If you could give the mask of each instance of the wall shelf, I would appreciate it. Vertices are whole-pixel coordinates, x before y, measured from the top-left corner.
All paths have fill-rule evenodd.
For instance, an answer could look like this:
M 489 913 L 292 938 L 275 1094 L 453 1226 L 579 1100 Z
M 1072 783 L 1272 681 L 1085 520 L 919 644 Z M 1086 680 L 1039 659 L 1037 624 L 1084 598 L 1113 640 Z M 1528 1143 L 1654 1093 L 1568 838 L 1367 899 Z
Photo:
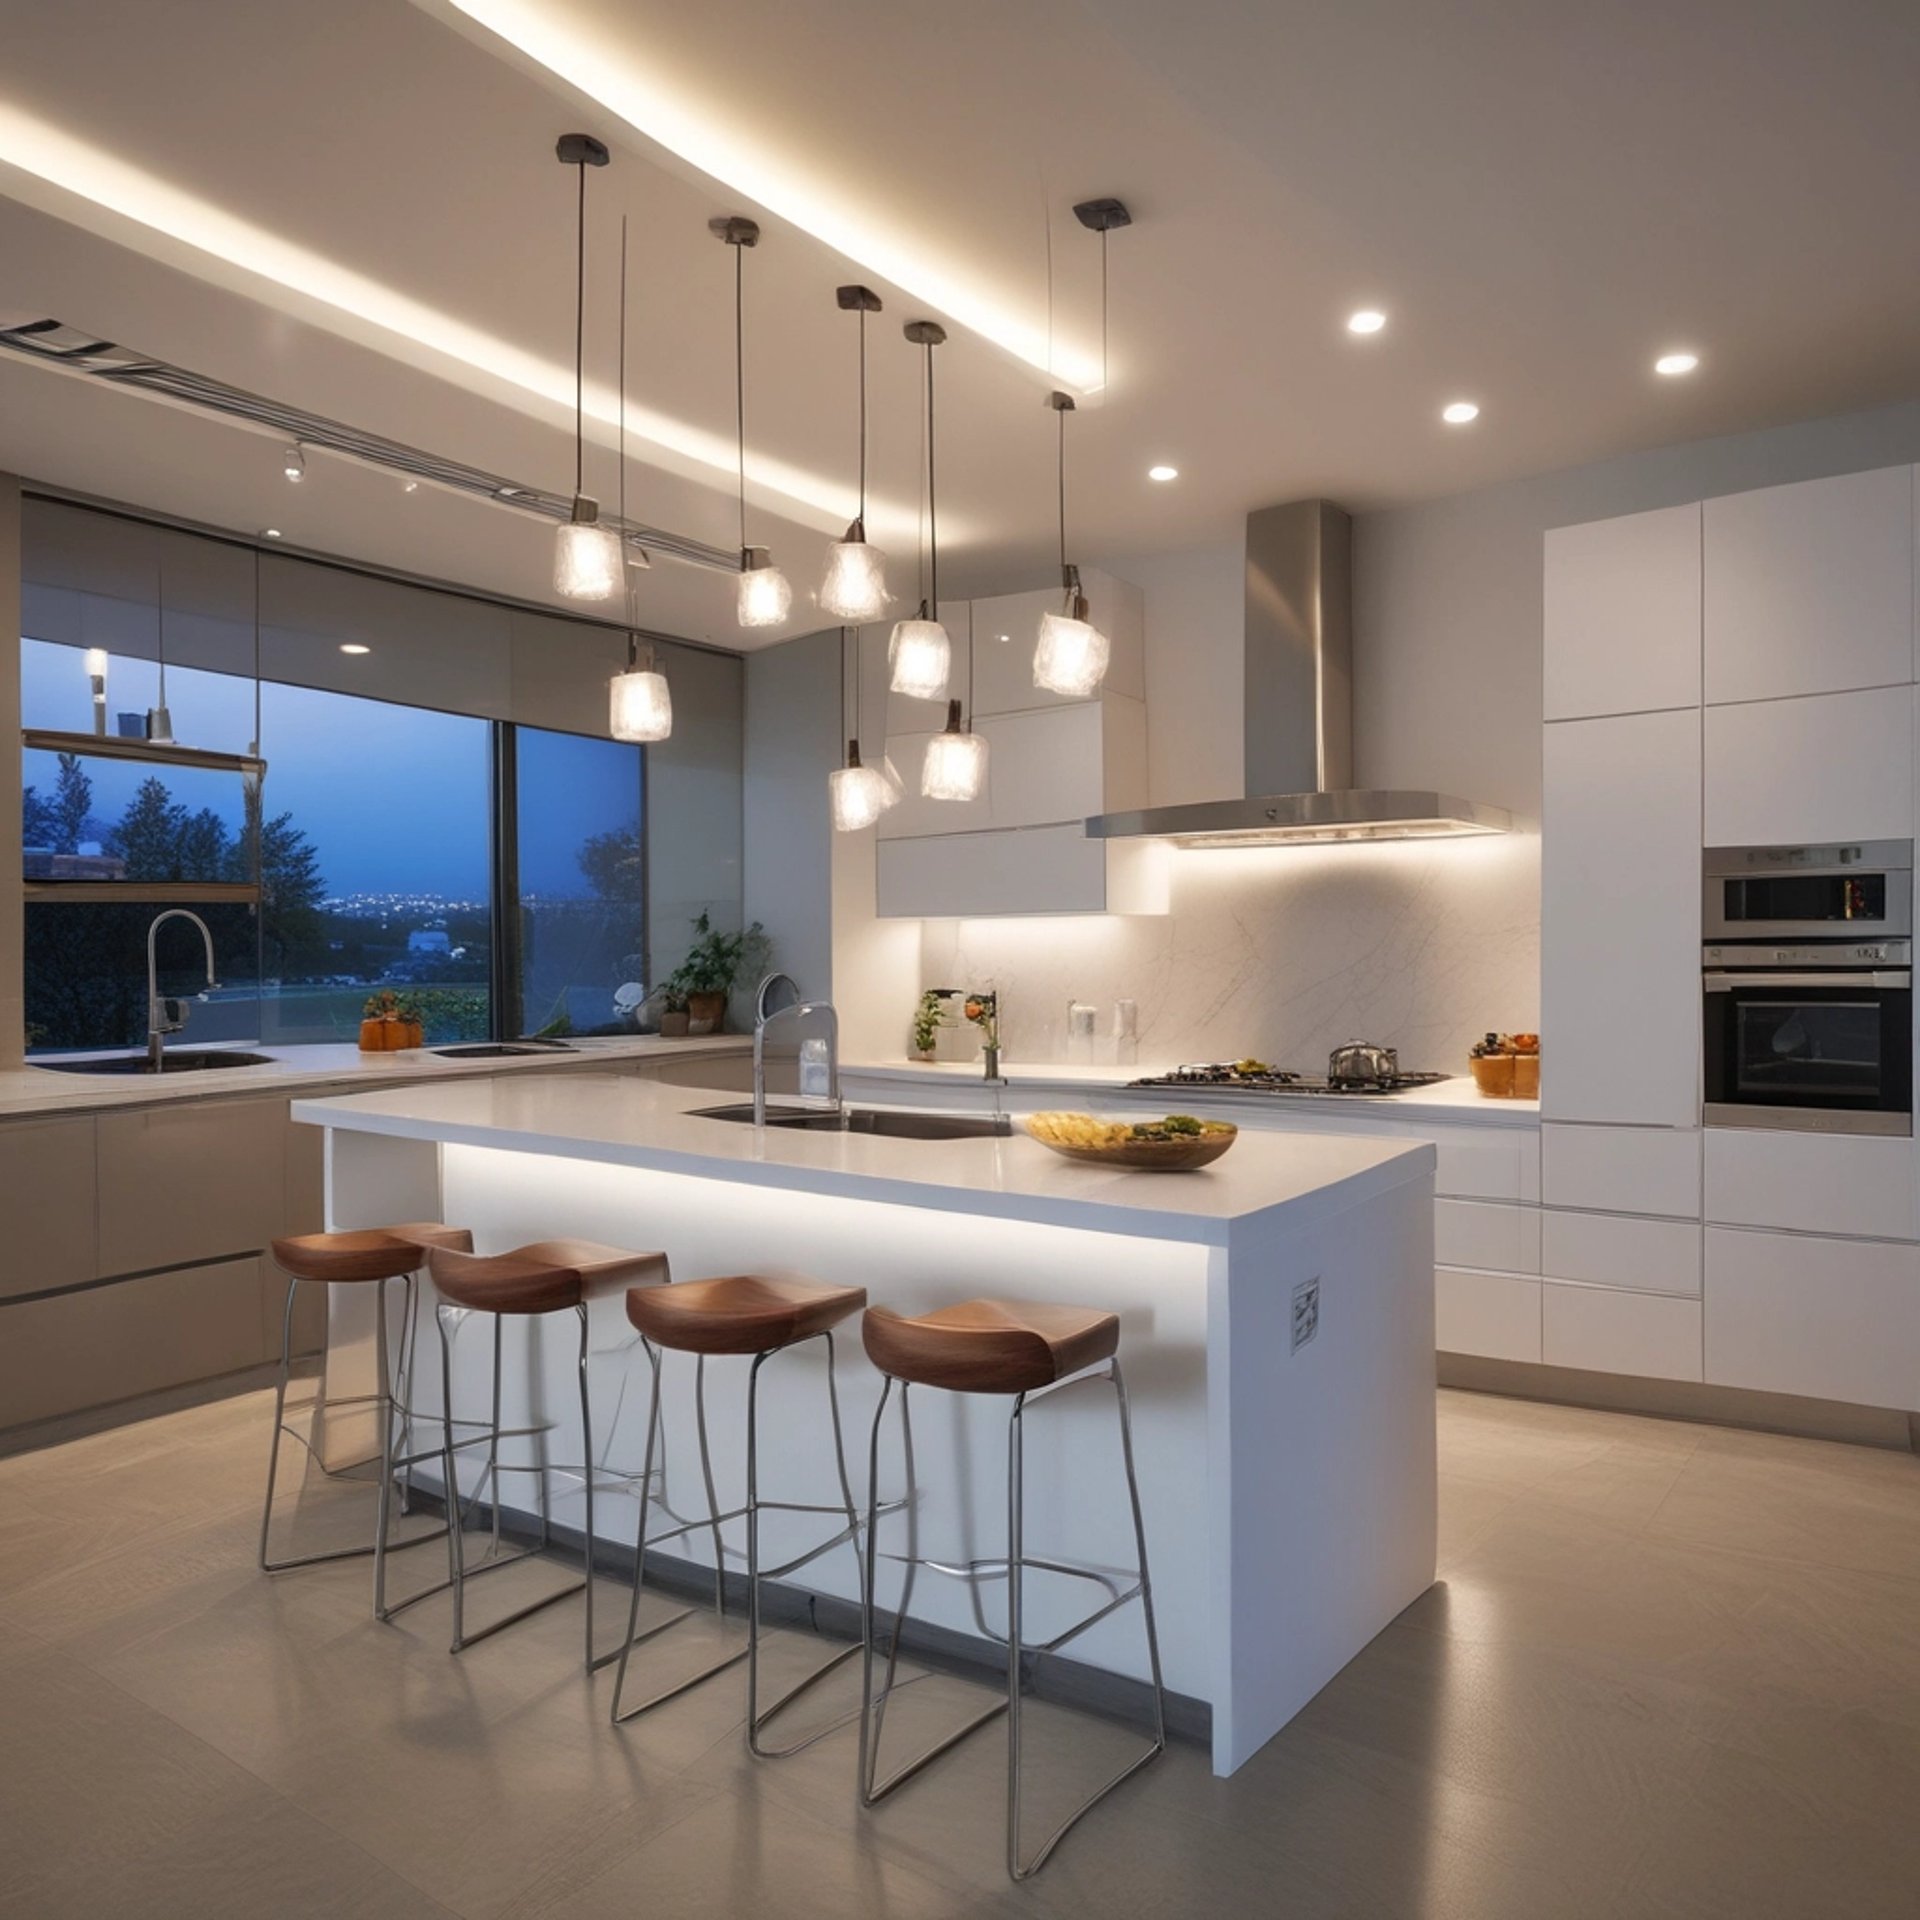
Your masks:
M 257 756 L 162 744 L 139 738 L 58 730 L 26 728 L 22 730 L 22 750 L 38 750 L 175 767 L 246 774 L 264 774 L 268 762 Z
M 80 881 L 30 880 L 23 883 L 23 895 L 28 902 L 151 904 L 260 904 L 260 886 L 245 882 Z

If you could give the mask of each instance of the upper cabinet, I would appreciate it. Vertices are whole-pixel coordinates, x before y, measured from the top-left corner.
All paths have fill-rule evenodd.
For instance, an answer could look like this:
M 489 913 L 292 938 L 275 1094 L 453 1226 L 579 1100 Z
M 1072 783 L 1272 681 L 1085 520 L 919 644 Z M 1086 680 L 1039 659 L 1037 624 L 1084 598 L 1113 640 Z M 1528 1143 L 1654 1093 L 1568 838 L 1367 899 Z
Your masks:
M 1800 846 L 1875 839 L 1910 840 L 1915 835 L 1914 702 L 1908 688 L 1888 689 L 1709 707 L 1704 716 L 1705 787 L 1704 843 L 1709 846 Z
M 1705 699 L 1710 705 L 1904 684 L 1914 679 L 1914 469 L 1901 466 L 1707 500 L 1703 520 Z
M 1551 721 L 1695 706 L 1701 699 L 1702 509 L 1695 504 L 1551 530 L 1545 535 L 1544 714 Z
M 975 712 L 992 715 L 1067 704 L 1069 698 L 1034 686 L 1033 665 L 1040 617 L 1063 608 L 1062 589 L 1050 587 L 1027 592 L 982 598 L 971 603 L 970 620 L 974 646 Z M 1143 596 L 1138 588 L 1093 569 L 1083 569 L 1082 579 L 1092 624 L 1110 640 L 1111 656 L 1103 691 L 1137 701 L 1145 700 Z

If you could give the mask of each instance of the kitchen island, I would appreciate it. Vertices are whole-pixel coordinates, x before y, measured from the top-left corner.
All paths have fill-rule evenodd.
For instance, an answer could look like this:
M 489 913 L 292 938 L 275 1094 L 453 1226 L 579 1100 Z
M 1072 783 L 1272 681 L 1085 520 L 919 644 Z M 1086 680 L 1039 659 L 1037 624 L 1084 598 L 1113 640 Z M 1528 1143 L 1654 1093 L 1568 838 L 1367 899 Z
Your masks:
M 1023 1135 L 936 1140 L 761 1128 L 703 1116 L 710 1092 L 579 1072 L 295 1101 L 294 1121 L 326 1129 L 329 1226 L 436 1217 L 471 1228 L 483 1252 L 562 1233 L 669 1253 L 677 1280 L 746 1270 L 810 1273 L 910 1315 L 975 1295 L 1081 1304 L 1119 1311 L 1167 1686 L 1209 1710 L 1215 1771 L 1236 1769 L 1433 1579 L 1435 1546 L 1432 1146 L 1401 1141 L 1249 1132 L 1212 1168 L 1177 1176 L 1067 1162 Z M 1035 1413 L 1028 1441 L 1028 1552 L 1124 1567 L 1130 1536 L 1107 1397 L 1066 1393 Z M 954 1561 L 1004 1552 L 1005 1401 L 954 1397 L 917 1424 L 920 1550 Z M 768 1367 L 761 1406 L 767 1497 L 819 1500 L 834 1486 L 816 1348 Z M 600 1462 L 635 1469 L 644 1444 L 645 1368 L 618 1300 L 596 1303 L 590 1366 Z M 505 1418 L 550 1420 L 549 1458 L 580 1459 L 572 1333 L 540 1343 L 508 1364 Z M 1075 1659 L 1134 1683 L 1147 1673 L 1136 1609 L 1123 1610 L 1075 1642 Z M 880 1385 L 852 1336 L 839 1342 L 855 1495 L 865 1498 L 866 1433 Z M 722 1364 L 708 1394 L 723 1505 L 741 1481 L 743 1424 Z M 977 1639 L 980 1626 L 964 1584 L 922 1579 L 913 1614 L 932 1628 Z M 370 1344 L 344 1301 L 329 1340 L 330 1384 L 347 1392 Z M 454 1340 L 456 1399 L 478 1409 L 488 1392 L 489 1346 L 462 1329 Z M 667 1431 L 685 1471 L 690 1368 L 668 1364 Z M 1034 1579 L 1027 1637 L 1047 1639 L 1077 1616 Z M 857 1598 L 852 1557 L 842 1552 L 806 1569 L 815 1591 Z M 636 1537 L 634 1503 L 605 1501 L 602 1535 Z M 577 1515 L 578 1485 L 554 1475 L 554 1520 Z M 882 1497 L 898 1485 L 883 1449 Z M 418 1397 L 438 1404 L 425 1366 Z

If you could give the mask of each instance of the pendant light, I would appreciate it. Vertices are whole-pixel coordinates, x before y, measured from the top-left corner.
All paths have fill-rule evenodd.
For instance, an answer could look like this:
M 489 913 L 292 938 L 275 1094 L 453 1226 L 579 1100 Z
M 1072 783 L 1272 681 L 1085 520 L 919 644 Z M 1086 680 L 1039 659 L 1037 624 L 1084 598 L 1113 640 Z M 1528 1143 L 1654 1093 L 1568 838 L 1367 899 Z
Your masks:
M 1056 413 L 1059 428 L 1058 447 L 1059 552 L 1064 602 L 1062 612 L 1046 611 L 1040 617 L 1032 680 L 1037 687 L 1071 698 L 1085 698 L 1096 692 L 1106 675 L 1110 657 L 1110 640 L 1091 624 L 1077 566 L 1068 563 L 1066 539 L 1065 420 L 1076 405 L 1071 396 L 1057 390 L 1048 396 L 1048 404 Z
M 963 802 L 978 798 L 984 785 L 988 753 L 987 741 L 962 724 L 963 710 L 960 700 L 949 699 L 946 729 L 929 740 L 922 768 L 922 796 L 935 800 Z M 909 323 L 906 337 L 925 348 L 928 518 L 929 586 L 933 604 L 937 609 L 937 526 L 935 508 L 935 460 L 933 369 L 933 347 L 945 340 L 944 330 L 931 321 Z M 966 713 L 970 723 L 972 695 L 973 654 L 969 645 Z M 943 655 L 947 652 L 947 635 L 937 622 L 933 623 Z
M 740 562 L 737 614 L 739 626 L 750 628 L 781 625 L 791 607 L 791 587 L 784 573 L 772 563 L 769 549 L 747 544 L 744 399 L 744 252 L 757 244 L 761 232 L 755 221 L 738 215 L 711 219 L 708 230 L 735 252 L 736 405 Z
M 835 831 L 858 831 L 872 825 L 894 800 L 880 769 L 862 764 L 858 735 L 861 709 L 858 649 L 856 644 L 852 735 L 848 738 L 846 764 L 829 775 L 830 812 Z M 845 690 L 848 660 L 847 627 L 841 626 L 841 676 L 844 725 L 847 709 Z
M 946 695 L 951 663 L 950 639 L 938 618 L 937 567 L 937 528 L 933 460 L 933 347 L 945 341 L 944 329 L 933 321 L 915 321 L 905 327 L 905 338 L 925 349 L 924 384 L 926 397 L 924 482 L 926 486 L 929 574 L 921 583 L 927 591 L 920 601 L 917 616 L 894 624 L 889 644 L 890 690 L 913 698 L 940 699 Z
M 626 566 L 627 668 L 609 681 L 610 733 L 615 740 L 630 743 L 651 743 L 669 739 L 672 729 L 671 693 L 666 679 L 658 670 L 652 642 L 647 642 L 645 667 L 641 666 L 637 590 L 632 570 L 651 565 L 642 549 L 624 547 L 624 530 L 626 525 L 625 378 L 627 323 L 627 220 L 623 215 L 621 237 L 620 341 L 618 370 L 619 392 L 619 513 Z
M 604 600 L 612 597 L 621 584 L 621 554 L 618 534 L 599 524 L 598 502 L 584 494 L 584 273 L 586 172 L 588 168 L 608 165 L 610 154 L 603 142 L 585 134 L 562 135 L 555 148 L 559 161 L 578 170 L 576 270 L 576 468 L 570 519 L 558 529 L 555 553 L 554 586 L 561 595 L 580 600 Z
M 859 314 L 859 510 L 842 539 L 830 547 L 819 603 L 823 611 L 843 621 L 857 623 L 878 619 L 885 612 L 889 599 L 884 577 L 885 555 L 866 541 L 865 517 L 867 500 L 867 408 L 866 315 L 883 310 L 880 298 L 863 284 L 838 287 L 836 294 L 838 307 Z

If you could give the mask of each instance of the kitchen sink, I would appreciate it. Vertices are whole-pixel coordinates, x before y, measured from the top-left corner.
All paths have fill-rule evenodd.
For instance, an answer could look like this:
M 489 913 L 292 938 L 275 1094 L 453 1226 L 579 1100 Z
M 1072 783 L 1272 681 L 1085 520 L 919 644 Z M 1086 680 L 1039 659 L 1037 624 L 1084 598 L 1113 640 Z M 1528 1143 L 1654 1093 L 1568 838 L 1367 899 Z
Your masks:
M 276 1063 L 276 1057 L 243 1051 L 214 1049 L 167 1049 L 161 1072 L 216 1070 Z M 70 1060 L 34 1059 L 29 1064 L 58 1071 L 91 1074 L 150 1074 L 156 1070 L 145 1052 L 104 1058 Z
M 524 1057 L 573 1052 L 578 1050 L 560 1042 L 491 1042 L 454 1045 L 430 1049 L 436 1056 L 457 1059 Z
M 1013 1128 L 1006 1115 L 955 1115 L 872 1109 L 848 1109 L 841 1112 L 768 1104 L 766 1125 L 793 1130 L 861 1133 L 908 1139 L 937 1140 L 1009 1136 Z M 751 1102 L 691 1110 L 690 1116 L 751 1124 L 755 1116 Z

